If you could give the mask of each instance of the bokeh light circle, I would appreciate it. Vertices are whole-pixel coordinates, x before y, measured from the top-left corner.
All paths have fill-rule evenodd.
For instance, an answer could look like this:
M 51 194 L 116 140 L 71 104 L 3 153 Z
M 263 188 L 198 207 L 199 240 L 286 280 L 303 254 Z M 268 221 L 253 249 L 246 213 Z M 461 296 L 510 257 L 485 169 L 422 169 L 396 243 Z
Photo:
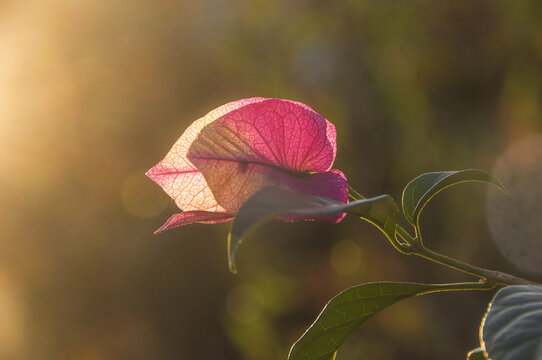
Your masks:
M 510 193 L 509 195 L 490 189 L 487 204 L 487 218 L 490 230 L 494 239 L 503 255 L 522 271 L 535 274 L 542 274 L 542 134 L 537 134 L 520 140 L 512 144 L 499 158 L 493 170 L 493 174 L 500 179 Z
M 361 249 L 359 245 L 350 239 L 343 239 L 336 243 L 333 247 L 330 254 L 330 264 L 337 274 L 344 276 L 354 274 L 359 269 L 362 260 L 361 253 Z
M 246 284 L 242 284 L 231 289 L 226 298 L 226 307 L 229 314 L 232 317 L 237 321 L 245 323 L 257 320 L 262 314 L 264 307 L 264 296 L 260 289 L 252 285 Z

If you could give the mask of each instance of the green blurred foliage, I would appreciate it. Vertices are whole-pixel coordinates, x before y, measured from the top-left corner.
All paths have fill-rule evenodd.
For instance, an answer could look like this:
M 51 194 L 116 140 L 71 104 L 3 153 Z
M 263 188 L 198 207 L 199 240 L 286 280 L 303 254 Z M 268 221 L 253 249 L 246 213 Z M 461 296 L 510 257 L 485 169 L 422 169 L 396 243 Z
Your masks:
M 422 172 L 474 168 L 490 170 L 501 153 L 516 140 L 542 132 L 541 88 L 542 84 L 542 3 L 535 1 L 310 1 L 235 1 L 201 0 L 197 1 L 7 0 L 0 3 L 0 162 L 2 166 L 0 201 L 0 359 L 285 359 L 289 347 L 311 323 L 327 300 L 344 288 L 364 282 L 386 280 L 432 282 L 459 281 L 468 277 L 395 252 L 376 228 L 351 218 L 338 225 L 314 223 L 270 224 L 254 234 L 239 253 L 237 277 L 227 271 L 225 239 L 228 225 L 196 225 L 153 236 L 153 232 L 176 210 L 172 202 L 143 173 L 162 158 L 189 123 L 227 101 L 254 96 L 287 98 L 304 102 L 334 123 L 339 134 L 336 167 L 344 171 L 352 185 L 367 197 L 387 192 L 399 200 L 403 185 Z M 345 346 L 337 359 L 458 359 L 477 346 L 477 326 L 490 294 L 437 294 L 401 303 L 368 321 Z M 480 185 L 467 185 L 444 194 L 427 207 L 421 220 L 427 245 L 478 265 L 514 272 L 492 242 L 485 223 L 484 191 Z M 359 245 L 358 260 L 336 246 L 352 246 Z M 338 268 L 338 256 L 355 265 Z

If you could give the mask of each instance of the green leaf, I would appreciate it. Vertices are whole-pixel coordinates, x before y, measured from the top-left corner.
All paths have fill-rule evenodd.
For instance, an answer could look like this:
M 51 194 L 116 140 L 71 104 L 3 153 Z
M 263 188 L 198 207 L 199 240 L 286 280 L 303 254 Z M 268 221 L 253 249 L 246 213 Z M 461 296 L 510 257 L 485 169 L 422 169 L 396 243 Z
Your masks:
M 302 336 L 292 347 L 288 359 L 292 360 L 333 360 L 337 350 L 352 332 L 370 317 L 387 307 L 403 299 L 414 296 L 433 292 L 465 290 L 478 290 L 491 288 L 493 285 L 478 283 L 441 284 L 426 284 L 391 282 L 381 282 L 359 285 L 346 290 L 334 297 L 324 308 L 316 320 Z
M 511 286 L 501 289 L 494 297 L 485 316 L 481 326 L 481 343 L 484 350 L 492 360 L 542 360 L 542 285 L 523 285 L 521 286 Z
M 347 213 L 357 216 L 369 222 L 374 225 L 386 235 L 390 240 L 394 240 L 397 224 L 397 218 L 399 214 L 399 209 L 396 203 L 392 197 L 388 195 L 383 195 L 369 199 L 359 200 L 349 203 L 350 204 L 357 204 L 347 210 Z
M 482 182 L 492 184 L 505 192 L 504 186 L 495 178 L 491 175 L 480 170 L 472 169 L 456 171 L 435 172 L 426 173 L 419 176 L 407 184 L 403 192 L 402 201 L 403 211 L 408 221 L 413 225 L 417 227 L 418 225 L 420 213 L 431 198 L 441 191 L 450 186 L 465 182 Z
M 480 348 L 476 349 L 475 349 L 469 352 L 467 356 L 467 360 L 487 360 L 482 349 Z
M 234 218 L 228 238 L 228 245 L 229 267 L 232 272 L 236 273 L 235 256 L 239 245 L 248 232 L 268 221 L 288 215 L 300 219 L 312 218 L 335 213 L 348 211 L 373 223 L 388 236 L 395 236 L 396 217 L 399 211 L 392 198 L 388 195 L 384 195 L 373 198 L 344 203 L 327 198 L 287 191 L 277 187 L 268 187 L 261 190 L 248 199 L 241 207 Z

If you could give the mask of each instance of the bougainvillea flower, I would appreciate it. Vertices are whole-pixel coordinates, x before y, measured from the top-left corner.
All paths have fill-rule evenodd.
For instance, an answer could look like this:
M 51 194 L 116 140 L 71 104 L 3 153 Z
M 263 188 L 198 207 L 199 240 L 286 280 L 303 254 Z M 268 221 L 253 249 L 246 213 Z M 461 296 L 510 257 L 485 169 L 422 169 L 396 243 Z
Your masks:
M 322 196 L 346 203 L 348 199 L 347 181 L 343 173 L 335 169 L 330 170 L 336 156 L 336 129 L 331 123 L 306 105 L 298 102 L 278 99 L 250 98 L 229 103 L 214 110 L 190 125 L 174 145 L 165 158 L 147 172 L 147 176 L 160 185 L 182 211 L 169 219 L 157 232 L 178 226 L 194 223 L 217 223 L 231 220 L 244 202 L 256 192 L 267 186 L 278 186 L 286 190 L 312 195 Z M 311 218 L 333 222 L 341 221 L 345 213 Z

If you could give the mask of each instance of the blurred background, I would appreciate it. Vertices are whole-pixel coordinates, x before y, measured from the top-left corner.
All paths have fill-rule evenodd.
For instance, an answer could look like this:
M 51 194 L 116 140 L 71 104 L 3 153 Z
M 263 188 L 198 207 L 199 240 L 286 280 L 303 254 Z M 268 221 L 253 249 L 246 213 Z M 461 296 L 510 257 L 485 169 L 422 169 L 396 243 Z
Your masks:
M 542 136 L 542 3 L 535 1 L 308 1 L 218 1 L 5 0 L 0 2 L 0 235 L 0 359 L 230 359 L 257 360 L 286 359 L 288 350 L 334 294 L 362 282 L 385 281 L 445 282 L 471 280 L 465 275 L 395 252 L 376 228 L 351 217 L 337 225 L 318 223 L 269 224 L 251 235 L 238 254 L 239 275 L 229 274 L 226 261 L 227 224 L 190 226 L 152 235 L 176 209 L 166 194 L 143 173 L 159 161 L 191 122 L 226 102 L 252 96 L 288 98 L 306 103 L 336 125 L 339 139 L 336 166 L 346 174 L 352 186 L 368 197 L 388 192 L 399 201 L 404 184 L 423 172 L 472 168 L 495 170 L 512 194 L 509 198 L 480 184 L 467 184 L 443 193 L 427 207 L 421 220 L 426 242 L 431 248 L 471 263 L 536 279 L 542 260 L 516 241 L 540 247 Z M 478 327 L 491 293 L 428 295 L 401 302 L 369 320 L 342 348 L 337 359 L 460 359 L 478 343 Z

